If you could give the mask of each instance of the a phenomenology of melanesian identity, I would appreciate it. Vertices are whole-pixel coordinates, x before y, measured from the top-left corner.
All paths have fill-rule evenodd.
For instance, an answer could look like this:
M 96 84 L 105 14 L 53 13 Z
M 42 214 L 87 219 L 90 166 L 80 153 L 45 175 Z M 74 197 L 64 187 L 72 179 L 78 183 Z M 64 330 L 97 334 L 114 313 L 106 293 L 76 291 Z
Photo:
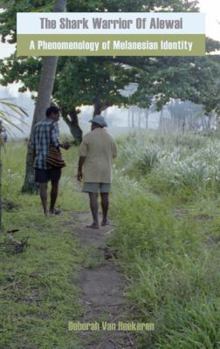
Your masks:
M 171 42 L 167 40 L 158 42 L 142 41 L 144 42 L 134 42 L 126 40 L 125 41 L 117 40 L 112 41 L 112 48 L 109 44 L 109 49 L 118 50 L 161 50 L 185 50 L 191 52 L 193 47 L 193 42 L 189 42 L 185 40 L 180 41 L 176 41 Z M 50 42 L 38 40 L 36 44 L 33 40 L 30 43 L 30 50 L 36 50 L 34 49 L 43 50 L 84 50 L 92 52 L 97 52 L 100 48 L 101 45 L 100 42 L 88 42 L 84 41 L 74 42 Z

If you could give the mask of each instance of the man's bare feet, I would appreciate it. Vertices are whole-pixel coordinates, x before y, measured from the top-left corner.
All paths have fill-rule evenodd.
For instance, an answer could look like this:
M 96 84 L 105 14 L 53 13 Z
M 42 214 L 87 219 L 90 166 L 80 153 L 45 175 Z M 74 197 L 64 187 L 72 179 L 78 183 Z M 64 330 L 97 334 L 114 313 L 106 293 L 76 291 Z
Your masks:
M 103 220 L 101 224 L 103 226 L 105 226 L 110 225 L 110 221 L 107 219 L 105 220 Z
M 86 227 L 92 229 L 99 229 L 99 225 L 96 223 L 92 223 L 91 225 L 87 225 Z
M 49 211 L 49 214 L 52 215 L 59 215 L 63 212 L 59 209 L 55 209 L 57 208 L 54 209 Z

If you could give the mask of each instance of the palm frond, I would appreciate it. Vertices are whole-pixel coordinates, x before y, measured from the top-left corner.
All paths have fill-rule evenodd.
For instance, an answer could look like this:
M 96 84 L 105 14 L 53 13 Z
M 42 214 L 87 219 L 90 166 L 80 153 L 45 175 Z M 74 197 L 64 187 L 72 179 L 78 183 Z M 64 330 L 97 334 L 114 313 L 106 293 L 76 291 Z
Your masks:
M 7 128 L 7 124 L 9 124 L 9 125 L 23 133 L 23 129 L 14 122 L 14 121 L 19 120 L 23 125 L 27 125 L 27 123 L 22 119 L 19 118 L 22 117 L 27 117 L 28 115 L 28 113 L 21 107 L 11 102 L 7 99 L 0 99 L 0 118 L 4 121 L 6 122 L 6 130 Z
M 6 125 L 4 123 L 4 127 L 5 125 L 6 127 L 7 130 L 7 125 L 8 124 L 14 128 L 15 128 L 21 132 L 23 133 L 24 131 L 22 128 L 17 125 L 6 116 L 0 111 L 0 116 L 2 120 L 6 123 Z M 7 131 L 8 133 L 8 130 Z
M 14 111 L 18 114 L 22 116 L 28 116 L 28 114 L 22 107 L 18 106 L 15 104 L 5 99 L 0 99 L 0 104 L 7 106 L 8 108 Z
M 20 115 L 16 115 L 11 113 L 7 111 L 2 111 L 0 110 L 1 117 L 6 119 L 6 117 L 8 121 L 8 119 L 11 120 L 17 120 L 22 123 L 22 125 L 28 126 L 28 124 L 24 119 L 20 119 Z

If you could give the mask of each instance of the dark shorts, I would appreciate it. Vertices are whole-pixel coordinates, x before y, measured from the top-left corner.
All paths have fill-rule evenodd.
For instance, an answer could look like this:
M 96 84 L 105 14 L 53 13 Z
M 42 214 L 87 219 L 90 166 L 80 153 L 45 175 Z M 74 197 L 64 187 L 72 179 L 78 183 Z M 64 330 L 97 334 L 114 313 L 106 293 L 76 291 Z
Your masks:
M 61 168 L 43 169 L 39 169 L 35 168 L 35 182 L 40 183 L 46 183 L 49 181 L 57 182 L 60 180 L 61 174 Z

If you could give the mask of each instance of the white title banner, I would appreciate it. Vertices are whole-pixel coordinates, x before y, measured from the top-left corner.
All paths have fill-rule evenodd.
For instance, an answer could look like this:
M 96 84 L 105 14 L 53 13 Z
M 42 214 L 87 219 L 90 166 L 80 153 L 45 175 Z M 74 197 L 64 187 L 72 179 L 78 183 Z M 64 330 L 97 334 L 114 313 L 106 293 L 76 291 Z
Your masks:
M 205 15 L 200 13 L 155 13 L 157 12 L 150 13 L 138 12 L 133 13 L 107 12 L 102 13 L 97 12 L 79 13 L 34 13 L 17 13 L 17 34 L 87 34 L 205 34 Z

